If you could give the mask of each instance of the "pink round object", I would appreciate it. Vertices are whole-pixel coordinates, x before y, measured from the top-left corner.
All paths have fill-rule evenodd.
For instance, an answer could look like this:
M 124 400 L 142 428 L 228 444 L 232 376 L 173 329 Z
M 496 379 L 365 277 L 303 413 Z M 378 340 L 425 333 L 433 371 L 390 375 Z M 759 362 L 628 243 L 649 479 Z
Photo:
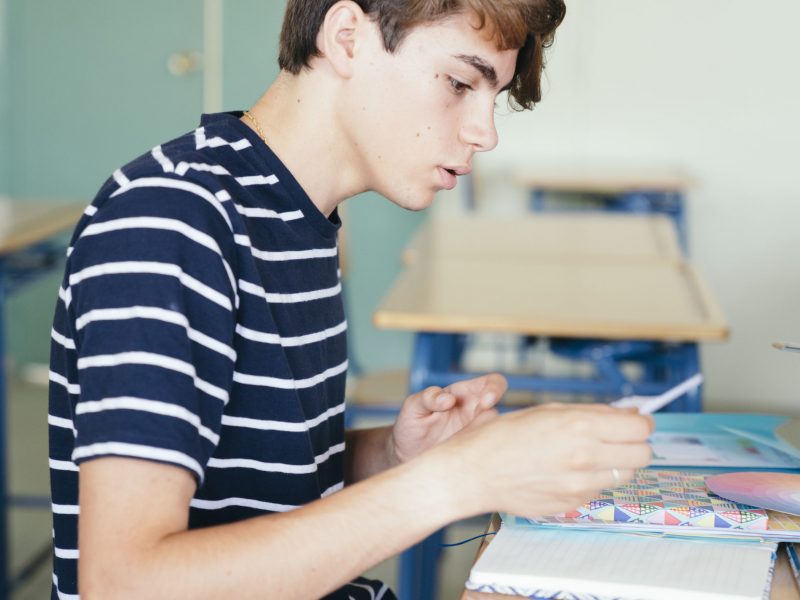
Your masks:
M 800 474 L 769 472 L 736 472 L 710 476 L 706 477 L 706 484 L 710 491 L 725 499 L 757 507 L 784 512 L 800 516 Z

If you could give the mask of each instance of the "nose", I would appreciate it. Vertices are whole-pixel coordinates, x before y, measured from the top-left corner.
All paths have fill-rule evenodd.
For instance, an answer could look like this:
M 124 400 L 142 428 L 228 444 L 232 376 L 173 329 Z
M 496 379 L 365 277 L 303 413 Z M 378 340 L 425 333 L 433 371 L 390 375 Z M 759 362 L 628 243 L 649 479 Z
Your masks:
M 487 107 L 485 106 L 477 107 L 473 110 L 467 112 L 461 126 L 460 133 L 461 141 L 473 148 L 475 152 L 485 152 L 494 149 L 498 142 L 498 136 L 495 124 L 495 108 L 494 101 Z

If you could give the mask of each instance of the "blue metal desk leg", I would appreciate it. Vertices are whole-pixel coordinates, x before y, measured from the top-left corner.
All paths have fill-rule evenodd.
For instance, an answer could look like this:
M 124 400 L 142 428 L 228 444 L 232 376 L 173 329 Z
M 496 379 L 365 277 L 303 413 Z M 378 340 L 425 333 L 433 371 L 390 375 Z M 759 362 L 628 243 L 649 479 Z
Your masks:
M 5 279 L 5 263 L 0 257 L 0 600 L 4 600 L 7 596 L 9 578 L 8 557 L 8 506 L 7 471 L 6 434 L 7 430 L 6 423 L 6 389 L 5 332 L 4 328 L 5 322 L 5 298 L 6 294 Z
M 680 379 L 685 379 L 701 372 L 701 368 L 699 350 L 699 344 L 695 343 L 686 343 L 683 349 L 684 355 L 684 359 L 683 363 L 684 371 L 681 375 Z M 686 412 L 703 412 L 702 392 L 704 386 L 700 386 L 687 394 L 684 398 L 679 401 L 681 403 L 674 409 Z
M 420 543 L 408 549 L 400 555 L 398 599 L 403 600 L 433 600 L 436 596 L 438 561 L 440 550 L 439 546 L 444 536 L 444 530 L 439 530 Z M 458 360 L 462 349 L 461 340 L 458 335 L 426 333 L 422 332 L 416 335 L 410 375 L 410 392 L 414 393 L 431 385 L 430 376 L 431 372 L 442 372 Z

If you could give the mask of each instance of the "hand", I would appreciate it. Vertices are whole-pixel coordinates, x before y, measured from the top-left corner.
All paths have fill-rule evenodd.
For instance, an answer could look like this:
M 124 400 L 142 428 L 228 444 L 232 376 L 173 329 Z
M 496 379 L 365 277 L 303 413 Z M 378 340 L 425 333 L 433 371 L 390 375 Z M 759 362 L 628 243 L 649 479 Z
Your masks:
M 447 440 L 459 431 L 482 424 L 497 416 L 495 405 L 507 389 L 507 383 L 504 377 L 498 374 L 490 374 L 484 376 L 454 383 L 444 388 L 433 386 L 408 397 L 402 407 L 394 426 L 390 440 L 392 446 L 391 451 L 398 462 L 404 462 Z
M 463 433 L 440 447 L 432 456 L 444 457 L 447 466 L 444 472 L 454 472 L 451 484 L 457 487 L 457 498 L 466 504 L 462 508 L 464 515 L 500 511 L 525 516 L 551 515 L 576 508 L 600 491 L 631 479 L 635 469 L 647 466 L 652 458 L 647 439 L 653 428 L 653 419 L 630 410 L 615 409 L 605 405 L 572 405 L 552 404 L 503 415 L 482 426 Z M 615 480 L 612 468 L 617 470 L 619 481 Z

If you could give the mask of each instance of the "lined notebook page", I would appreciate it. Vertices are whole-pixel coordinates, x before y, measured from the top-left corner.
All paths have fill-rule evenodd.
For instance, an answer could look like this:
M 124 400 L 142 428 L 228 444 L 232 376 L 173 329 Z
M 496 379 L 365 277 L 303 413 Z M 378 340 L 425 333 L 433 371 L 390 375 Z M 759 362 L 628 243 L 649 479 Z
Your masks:
M 497 590 L 513 588 L 518 594 L 520 590 L 562 591 L 589 596 L 657 600 L 699 600 L 738 599 L 761 600 L 770 580 L 775 544 L 732 542 L 712 542 L 662 538 L 614 533 L 502 527 L 474 566 L 470 575 L 470 587 L 493 586 Z

